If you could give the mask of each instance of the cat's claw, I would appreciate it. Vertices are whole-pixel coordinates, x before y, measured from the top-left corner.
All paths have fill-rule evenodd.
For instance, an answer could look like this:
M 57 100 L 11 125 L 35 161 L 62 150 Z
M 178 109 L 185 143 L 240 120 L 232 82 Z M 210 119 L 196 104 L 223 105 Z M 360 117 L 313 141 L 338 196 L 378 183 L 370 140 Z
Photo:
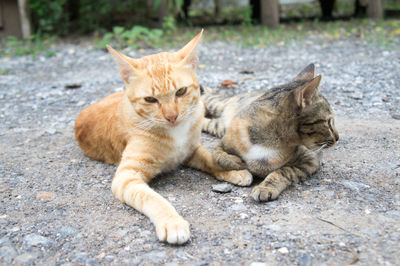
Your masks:
M 156 228 L 157 237 L 158 237 L 160 241 L 167 242 L 170 244 L 183 244 L 189 240 L 190 236 L 189 223 L 181 217 L 173 217 L 165 220 L 159 223 L 157 223 Z
M 276 200 L 279 196 L 280 194 L 278 190 L 272 186 L 261 186 L 259 185 L 254 187 L 250 195 L 255 201 L 269 201 Z

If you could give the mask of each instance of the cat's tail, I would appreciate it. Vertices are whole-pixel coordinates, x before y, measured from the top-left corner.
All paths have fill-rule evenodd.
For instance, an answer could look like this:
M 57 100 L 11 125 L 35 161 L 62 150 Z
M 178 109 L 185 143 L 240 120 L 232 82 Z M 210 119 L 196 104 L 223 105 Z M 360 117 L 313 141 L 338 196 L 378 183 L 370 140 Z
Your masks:
M 215 118 L 220 117 L 229 99 L 224 96 L 217 93 L 216 93 L 214 89 L 200 85 L 200 91 L 202 96 L 201 96 L 205 104 L 206 108 L 206 116 L 209 117 Z

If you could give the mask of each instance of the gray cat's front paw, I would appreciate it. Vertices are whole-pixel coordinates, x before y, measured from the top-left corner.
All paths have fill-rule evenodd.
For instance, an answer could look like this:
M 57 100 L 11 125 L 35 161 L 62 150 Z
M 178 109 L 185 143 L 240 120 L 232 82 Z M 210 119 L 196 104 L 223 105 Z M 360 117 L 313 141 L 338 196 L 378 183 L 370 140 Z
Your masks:
M 277 189 L 271 185 L 265 186 L 264 186 L 259 185 L 254 187 L 250 195 L 255 201 L 270 201 L 275 200 L 279 197 L 280 193 L 278 189 Z

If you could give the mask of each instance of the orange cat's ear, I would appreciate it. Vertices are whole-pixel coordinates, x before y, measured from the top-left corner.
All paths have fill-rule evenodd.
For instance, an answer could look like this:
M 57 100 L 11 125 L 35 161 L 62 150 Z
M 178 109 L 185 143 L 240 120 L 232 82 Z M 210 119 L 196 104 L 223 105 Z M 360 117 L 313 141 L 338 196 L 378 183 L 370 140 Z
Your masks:
M 300 72 L 294 79 L 294 81 L 306 81 L 310 80 L 314 78 L 315 68 L 314 64 L 310 64 Z
M 318 91 L 318 87 L 320 83 L 322 77 L 323 76 L 319 75 L 304 85 L 294 91 L 294 96 L 296 103 L 298 107 L 303 108 L 309 105 L 310 105 L 311 101 L 313 97 Z
M 200 33 L 196 36 L 187 44 L 181 49 L 180 50 L 176 52 L 177 58 L 178 56 L 179 63 L 192 68 L 195 69 L 195 67 L 198 61 L 197 52 L 197 50 L 198 44 L 201 38 L 203 33 L 203 28 Z
M 108 45 L 106 46 L 108 50 L 113 57 L 117 64 L 119 69 L 119 73 L 121 77 L 126 84 L 128 84 L 132 82 L 132 80 L 136 75 L 137 70 L 134 68 L 137 67 L 137 62 L 136 64 L 135 59 L 133 59 L 119 52 L 111 47 L 111 46 Z

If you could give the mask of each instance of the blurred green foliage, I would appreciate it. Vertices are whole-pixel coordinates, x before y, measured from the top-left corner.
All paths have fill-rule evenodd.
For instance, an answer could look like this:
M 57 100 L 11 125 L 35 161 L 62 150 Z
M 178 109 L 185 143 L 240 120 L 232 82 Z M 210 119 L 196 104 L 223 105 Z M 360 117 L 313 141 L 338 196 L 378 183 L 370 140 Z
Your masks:
M 79 14 L 77 19 L 76 28 L 85 33 L 94 31 L 107 25 L 105 23 L 103 20 L 106 16 L 110 14 L 112 10 L 111 1 L 107 0 L 80 0 L 79 3 L 80 3 L 79 10 Z M 126 7 L 130 9 L 130 6 Z
M 54 0 L 50 1 L 44 0 L 31 0 L 29 1 L 35 33 L 40 34 L 45 34 L 66 35 L 72 32 L 78 32 L 87 33 L 109 28 L 116 24 L 130 25 L 144 23 L 149 23 L 150 19 L 147 18 L 147 9 L 145 1 L 137 0 L 112 0 Z
M 136 25 L 129 29 L 119 26 L 113 27 L 112 31 L 105 33 L 101 39 L 95 40 L 97 49 L 98 48 L 104 49 L 108 43 L 109 44 L 118 49 L 122 49 L 128 47 L 132 49 L 142 48 L 146 48 L 150 47 L 153 48 L 161 46 L 165 43 L 167 38 L 173 35 L 177 30 L 176 21 L 173 16 L 166 16 L 162 24 L 161 29 L 151 29 L 147 27 Z
M 181 8 L 184 3 L 184 0 L 166 0 L 166 5 L 168 8 L 176 11 L 179 12 L 181 11 Z M 163 0 L 154 0 L 153 4 L 153 8 L 157 10 Z
M 6 75 L 12 70 L 9 69 L 0 69 L 0 75 Z
M 29 2 L 31 11 L 32 19 L 37 34 L 49 33 L 62 34 L 67 34 L 69 27 L 69 20 L 68 13 L 64 12 L 67 0 L 55 0 L 51 1 L 43 0 L 30 0 Z
M 157 46 L 160 42 L 163 35 L 163 31 L 159 29 L 150 29 L 146 27 L 140 26 L 134 26 L 130 29 L 126 29 L 123 27 L 117 26 L 112 29 L 112 32 L 105 33 L 102 39 L 97 42 L 96 47 L 99 48 L 105 48 L 108 43 L 118 49 L 122 49 L 128 46 L 133 49 L 137 49 L 139 47 L 153 47 Z
M 53 37 L 45 37 L 42 35 L 37 35 L 37 34 L 23 40 L 21 40 L 13 36 L 9 36 L 6 40 L 1 46 L 4 46 L 4 48 L 2 47 L 0 55 L 7 56 L 14 55 L 18 56 L 25 55 L 31 55 L 35 58 L 40 52 L 46 51 L 44 56 L 51 57 L 55 55 L 55 52 L 48 48 L 54 46 L 55 38 Z
M 177 27 L 176 26 L 176 21 L 174 17 L 175 16 L 170 15 L 165 17 L 163 22 L 162 25 L 162 30 L 165 31 L 166 34 L 170 34 L 176 31 Z
M 400 20 L 393 19 L 387 20 L 375 21 L 367 19 L 354 19 L 347 21 L 342 21 L 322 22 L 317 19 L 315 20 L 306 22 L 282 24 L 276 29 L 270 29 L 260 26 L 225 26 L 206 29 L 205 36 L 205 40 L 224 40 L 230 42 L 234 42 L 242 46 L 257 47 L 261 48 L 274 45 L 282 46 L 289 45 L 293 42 L 301 41 L 305 39 L 310 39 L 314 42 L 318 42 L 325 43 L 341 39 L 350 39 L 356 41 L 364 41 L 373 45 L 383 46 L 389 49 L 397 49 L 400 44 Z
M 176 26 L 175 20 L 182 11 L 184 0 L 154 0 L 150 1 L 136 0 L 31 0 L 29 1 L 35 34 L 52 34 L 60 36 L 67 35 L 72 32 L 88 33 L 93 32 L 106 32 L 111 30 L 116 25 L 125 27 L 129 29 L 136 25 L 144 26 L 150 28 L 163 26 L 163 30 L 169 33 L 174 31 Z M 206 10 L 189 9 L 189 18 L 191 25 L 218 24 L 241 24 L 245 26 L 249 26 L 253 24 L 250 6 L 225 5 L 221 7 L 218 17 L 214 12 L 214 9 Z M 281 18 L 300 18 L 319 17 L 321 14 L 318 1 L 309 3 L 293 4 L 280 6 L 280 14 Z M 354 12 L 354 6 L 355 0 L 336 0 L 334 16 L 351 16 Z M 385 8 L 400 9 L 400 0 L 383 0 L 383 5 Z M 167 14 L 163 21 L 157 22 L 159 8 L 165 9 L 162 13 Z M 162 1 L 165 1 L 161 8 Z
M 94 47 L 103 49 L 108 43 L 119 50 L 128 47 L 132 49 L 143 48 L 156 48 L 166 46 L 179 46 L 186 42 L 198 33 L 200 29 L 179 26 L 176 19 L 184 0 L 166 0 L 166 8 L 170 10 L 161 23 L 155 21 L 159 15 L 156 11 L 162 0 L 154 0 L 150 7 L 146 5 L 146 1 L 140 0 L 30 0 L 33 21 L 36 29 L 35 34 L 23 41 L 13 37 L 0 41 L 0 55 L 5 56 L 30 54 L 36 56 L 40 53 L 48 57 L 56 55 L 54 48 L 58 36 L 65 36 L 72 32 L 85 33 L 94 33 Z M 321 15 L 317 0 L 309 5 L 303 4 L 301 8 L 291 7 L 285 7 L 281 9 L 281 17 L 301 17 L 300 23 L 284 23 L 274 30 L 253 24 L 250 6 L 222 6 L 217 18 L 213 10 L 190 10 L 189 17 L 193 24 L 203 24 L 226 25 L 220 26 L 206 27 L 205 40 L 224 40 L 246 46 L 255 46 L 262 47 L 272 45 L 284 45 L 307 38 L 320 38 L 331 40 L 343 38 L 351 38 L 364 40 L 375 44 L 392 47 L 399 44 L 400 30 L 400 20 L 385 20 L 378 22 L 365 19 L 353 19 L 346 21 L 321 22 L 318 18 L 305 20 L 307 16 L 315 17 Z M 353 1 L 343 0 L 337 0 L 335 12 L 340 15 L 351 15 L 354 10 Z M 400 9 L 400 3 L 396 0 L 383 0 L 384 8 Z
M 383 0 L 383 4 L 384 8 L 388 9 L 399 10 L 400 10 L 400 1 L 398 0 Z

